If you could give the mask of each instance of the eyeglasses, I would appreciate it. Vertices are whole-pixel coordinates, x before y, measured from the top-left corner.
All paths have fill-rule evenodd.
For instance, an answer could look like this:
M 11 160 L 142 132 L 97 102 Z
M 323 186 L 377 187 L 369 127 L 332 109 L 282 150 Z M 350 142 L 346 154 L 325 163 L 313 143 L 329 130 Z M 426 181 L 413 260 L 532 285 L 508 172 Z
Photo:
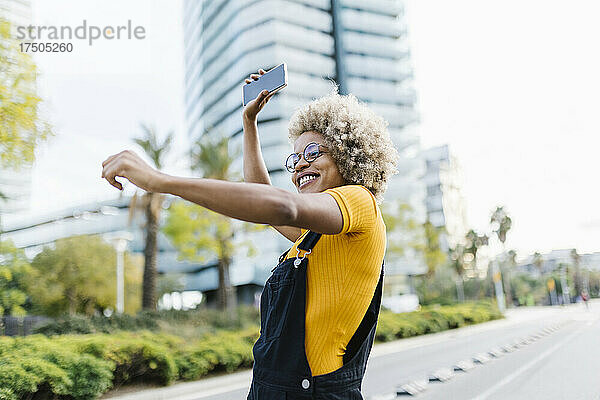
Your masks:
M 304 149 L 302 153 L 291 153 L 287 158 L 285 165 L 286 169 L 291 173 L 295 173 L 295 168 L 299 161 L 301 156 L 303 156 L 306 162 L 310 163 L 314 161 L 321 155 L 328 152 L 319 150 L 322 147 L 326 148 L 326 146 L 314 142 L 310 142 Z

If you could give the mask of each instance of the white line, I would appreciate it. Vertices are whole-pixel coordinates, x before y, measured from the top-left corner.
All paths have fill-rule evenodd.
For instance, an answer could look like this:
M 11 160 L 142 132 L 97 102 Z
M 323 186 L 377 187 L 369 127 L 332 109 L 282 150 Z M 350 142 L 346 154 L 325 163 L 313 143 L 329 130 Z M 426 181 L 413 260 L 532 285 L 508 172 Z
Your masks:
M 471 400 L 483 400 L 487 398 L 496 391 L 503 386 L 509 383 L 513 380 L 518 376 L 528 369 L 532 367 L 537 363 L 547 357 L 568 341 L 577 335 L 581 333 L 581 330 L 578 330 L 567 337 L 540 355 L 511 374 L 506 377 L 501 381 L 496 384 L 483 393 L 476 397 Z

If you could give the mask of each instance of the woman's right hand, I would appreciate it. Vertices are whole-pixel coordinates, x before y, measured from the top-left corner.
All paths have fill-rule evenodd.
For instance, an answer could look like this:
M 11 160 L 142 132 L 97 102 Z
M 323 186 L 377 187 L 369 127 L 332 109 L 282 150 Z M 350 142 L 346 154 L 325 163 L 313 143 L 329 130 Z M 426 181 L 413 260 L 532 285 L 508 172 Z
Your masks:
M 263 90 L 255 99 L 249 102 L 246 106 L 243 111 L 243 117 L 248 120 L 255 121 L 259 112 L 261 111 L 264 106 L 275 93 L 270 93 L 266 90 Z M 264 75 L 266 73 L 263 69 L 259 69 L 259 74 L 251 74 L 250 77 L 245 79 L 246 84 L 250 83 L 259 79 L 260 75 Z

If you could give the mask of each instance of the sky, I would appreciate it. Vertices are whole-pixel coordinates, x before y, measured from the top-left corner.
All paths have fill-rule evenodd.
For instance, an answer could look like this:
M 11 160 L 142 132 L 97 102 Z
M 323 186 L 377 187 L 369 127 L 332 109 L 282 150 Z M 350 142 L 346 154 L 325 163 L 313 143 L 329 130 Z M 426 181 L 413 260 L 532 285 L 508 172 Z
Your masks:
M 595 1 L 547 1 L 406 0 L 406 18 L 420 119 L 417 129 L 423 148 L 447 143 L 462 165 L 469 226 L 481 232 L 489 232 L 489 218 L 495 206 L 504 205 L 514 222 L 506 244 L 522 256 L 538 251 L 576 247 L 580 253 L 600 251 L 600 213 L 596 211 L 600 190 L 597 177 L 600 124 L 598 113 L 600 54 L 597 49 L 600 26 L 595 20 L 600 8 Z M 90 46 L 78 40 L 72 53 L 44 54 L 35 57 L 41 72 L 40 93 L 46 101 L 44 108 L 57 135 L 40 147 L 34 168 L 31 206 L 35 213 L 43 213 L 73 205 L 119 196 L 118 191 L 100 178 L 102 161 L 110 155 L 128 148 L 140 152 L 130 140 L 141 133 L 139 122 L 153 124 L 162 135 L 173 129 L 177 135 L 174 155 L 167 162 L 166 172 L 185 174 L 186 137 L 183 109 L 183 69 L 182 4 L 180 0 L 136 0 L 120 1 L 32 0 L 34 24 L 79 26 L 83 20 L 100 26 L 126 24 L 128 20 L 145 28 L 146 39 L 99 41 Z
M 448 143 L 462 165 L 466 180 L 464 191 L 467 200 L 469 225 L 482 232 L 489 231 L 489 218 L 496 205 L 504 205 L 514 222 L 506 243 L 507 247 L 516 249 L 520 254 L 564 248 L 577 248 L 579 252 L 600 251 L 600 214 L 597 207 L 600 191 L 597 177 L 600 122 L 598 115 L 600 84 L 600 53 L 596 50 L 600 29 L 597 18 L 600 13 L 600 3 L 592 1 L 516 0 L 494 1 L 459 0 L 455 1 L 408 0 L 406 8 L 421 123 L 418 128 L 424 147 Z

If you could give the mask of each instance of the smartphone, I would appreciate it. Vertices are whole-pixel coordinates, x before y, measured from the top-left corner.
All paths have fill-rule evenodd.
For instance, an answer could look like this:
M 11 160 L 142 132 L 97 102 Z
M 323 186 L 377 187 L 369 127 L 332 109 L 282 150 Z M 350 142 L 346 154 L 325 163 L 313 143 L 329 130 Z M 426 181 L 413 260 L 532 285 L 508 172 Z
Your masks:
M 250 83 L 243 86 L 243 106 L 246 106 L 249 102 L 253 100 L 265 89 L 272 93 L 277 91 L 287 86 L 287 66 L 285 62 L 267 71 L 264 75 L 260 75 L 259 80 L 254 80 Z

